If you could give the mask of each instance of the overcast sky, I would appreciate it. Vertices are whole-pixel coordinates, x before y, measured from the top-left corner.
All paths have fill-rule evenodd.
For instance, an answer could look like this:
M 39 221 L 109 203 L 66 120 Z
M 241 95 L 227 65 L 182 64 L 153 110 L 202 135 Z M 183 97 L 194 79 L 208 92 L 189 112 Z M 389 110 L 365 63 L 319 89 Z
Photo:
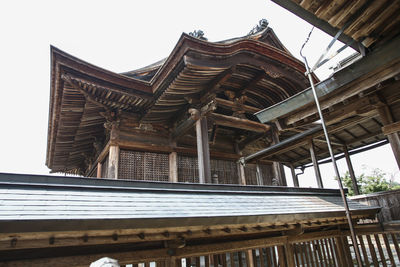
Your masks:
M 0 105 L 1 132 L 0 172 L 48 174 L 49 170 L 45 165 L 47 139 L 48 109 L 50 86 L 50 44 L 83 60 L 112 71 L 121 72 L 132 70 L 151 64 L 169 55 L 182 33 L 202 29 L 209 41 L 217 41 L 245 35 L 263 18 L 267 19 L 277 35 L 294 56 L 299 57 L 299 50 L 312 26 L 267 0 L 239 1 L 232 0 L 194 1 L 45 1 L 34 1 L 2 0 L 0 4 L 0 27 L 1 31 L 0 54 L 0 86 L 1 90 Z M 362 165 L 383 168 L 387 173 L 399 175 L 389 146 L 386 146 L 370 153 L 354 157 L 356 172 L 362 173 Z M 315 29 L 305 52 L 311 63 L 314 63 L 332 38 Z M 329 187 L 336 187 L 336 182 L 332 180 L 332 165 L 326 164 L 321 168 L 324 179 Z M 310 168 L 308 176 L 300 176 L 300 185 L 307 186 L 315 184 Z M 330 72 L 328 68 L 334 65 L 332 61 L 323 69 L 317 72 L 320 78 L 326 78 Z M 346 168 L 341 163 L 339 171 L 344 172 Z M 347 51 L 343 56 L 348 55 L 352 51 Z

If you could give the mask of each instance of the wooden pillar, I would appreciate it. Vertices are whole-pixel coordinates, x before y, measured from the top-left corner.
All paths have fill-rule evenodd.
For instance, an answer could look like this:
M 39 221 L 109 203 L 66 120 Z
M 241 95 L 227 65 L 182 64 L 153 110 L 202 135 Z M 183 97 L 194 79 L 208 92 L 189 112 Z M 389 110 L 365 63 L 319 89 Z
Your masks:
M 173 182 L 174 183 L 178 182 L 178 157 L 177 152 L 171 152 L 169 155 L 169 182 Z
M 199 173 L 199 183 L 211 183 L 211 176 L 210 159 L 209 146 L 208 137 L 207 118 L 203 117 L 196 121 L 196 126 L 197 148 L 198 159 Z
M 257 180 L 257 184 L 260 185 L 264 185 L 264 182 L 262 172 L 260 167 L 258 163 L 257 162 L 256 168 Z
M 97 165 L 97 172 L 96 177 L 98 178 L 102 178 L 102 166 L 101 162 L 98 162 Z
M 247 250 L 246 253 L 246 266 L 249 267 L 254 267 L 254 262 L 252 250 L 250 249 L 251 250 Z M 213 265 L 216 266 L 218 265 Z
M 391 146 L 393 152 L 399 169 L 400 169 L 400 140 L 399 136 L 397 132 L 393 132 L 395 133 L 391 133 L 387 134 L 387 137 Z M 385 105 L 383 106 L 378 108 L 378 112 L 383 125 L 388 125 L 394 122 L 389 106 Z
M 323 188 L 323 185 L 320 171 L 317 159 L 316 157 L 314 144 L 312 139 L 310 139 L 309 144 L 310 154 L 312 161 L 316 177 L 318 186 L 319 188 Z
M 107 178 L 111 178 L 118 179 L 118 175 L 119 157 L 119 146 L 117 145 L 110 145 L 109 152 L 109 156 L 108 175 L 109 177 Z
M 299 187 L 299 183 L 298 178 L 295 172 L 295 169 L 293 165 L 290 166 L 293 182 L 294 186 L 295 187 Z
M 355 195 L 359 195 L 360 193 L 356 178 L 352 164 L 348 150 L 347 146 L 345 145 L 344 144 L 343 149 L 346 160 L 349 172 L 352 182 L 353 188 L 353 192 L 354 190 Z
M 277 178 L 280 186 L 287 186 L 287 185 L 283 164 L 278 162 L 273 162 L 273 171 L 275 178 Z M 279 134 L 277 129 L 274 125 L 274 127 L 271 127 L 271 129 L 273 144 L 275 144 L 279 143 Z
M 286 262 L 287 262 L 286 259 L 285 250 L 285 246 L 277 246 L 278 258 L 279 266 L 282 267 L 294 267 L 294 265 L 292 266 L 288 266 Z
M 287 263 L 287 267 L 294 267 L 296 266 L 294 260 L 294 249 L 292 244 L 288 243 L 286 243 L 285 248 L 286 257 Z
M 241 162 L 240 161 L 237 163 L 239 175 L 239 184 L 242 185 L 246 185 L 245 169 L 245 165 Z

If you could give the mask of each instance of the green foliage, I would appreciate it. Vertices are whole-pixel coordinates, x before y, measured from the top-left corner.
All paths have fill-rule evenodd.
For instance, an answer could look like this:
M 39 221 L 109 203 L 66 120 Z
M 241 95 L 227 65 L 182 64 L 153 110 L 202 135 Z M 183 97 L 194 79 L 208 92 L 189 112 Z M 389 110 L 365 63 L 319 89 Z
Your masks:
M 357 183 L 359 187 L 360 194 L 367 194 L 371 193 L 391 190 L 400 189 L 400 184 L 392 181 L 388 181 L 384 178 L 386 174 L 378 168 L 372 170 L 371 174 L 367 175 L 363 173 L 357 177 L 356 176 Z M 352 181 L 348 171 L 347 171 L 342 178 L 343 184 L 344 187 L 348 188 L 348 195 L 353 196 L 355 195 L 352 184 Z

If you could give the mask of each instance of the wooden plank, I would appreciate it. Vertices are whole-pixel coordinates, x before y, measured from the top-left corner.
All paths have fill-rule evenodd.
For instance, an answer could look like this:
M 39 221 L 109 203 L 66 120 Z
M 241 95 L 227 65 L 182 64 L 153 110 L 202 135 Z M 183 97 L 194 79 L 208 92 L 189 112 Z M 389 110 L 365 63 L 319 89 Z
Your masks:
M 265 250 L 261 247 L 258 249 L 260 262 L 260 267 L 266 267 L 268 266 L 268 262 L 267 265 L 265 264 L 264 251 L 262 250 Z
M 330 251 L 332 258 L 332 262 L 335 267 L 339 266 L 339 264 L 336 257 L 334 245 L 334 240 L 332 238 L 328 238 L 327 241 Z
M 205 260 L 205 267 L 210 267 L 210 256 L 208 255 L 206 255 L 204 256 Z
M 275 246 L 273 247 L 271 247 L 272 255 L 272 259 L 274 266 L 278 266 L 277 258 L 277 254 L 276 253 L 277 247 Z
M 348 242 L 348 237 L 347 235 L 345 236 L 341 236 L 341 237 L 343 241 L 343 246 L 348 265 L 351 266 L 352 266 L 353 262 L 352 255 L 350 250 L 350 246 Z
M 294 267 L 294 264 L 293 264 L 289 266 L 286 261 L 285 248 L 287 247 L 283 245 L 279 245 L 281 246 L 277 246 L 277 250 L 278 256 L 279 266 L 282 267 Z M 293 258 L 293 254 L 287 254 L 292 256 L 290 257 L 288 257 L 288 263 L 289 263 L 289 258 L 292 258 L 292 260 L 290 262 L 291 263 L 293 262 Z
M 368 245 L 370 253 L 371 256 L 373 261 L 374 267 L 379 267 L 379 265 L 375 249 L 371 239 L 370 235 L 366 235 Z
M 386 251 L 389 257 L 391 264 L 391 266 L 395 266 L 396 265 L 393 255 L 392 251 L 390 247 L 389 241 L 387 235 L 387 234 L 383 233 L 385 234 L 382 234 L 384 241 L 386 249 Z
M 378 249 L 378 250 L 380 257 L 381 261 L 380 261 L 383 266 L 386 267 L 387 267 L 385 255 L 383 252 L 382 246 L 380 242 L 380 239 L 378 234 L 376 234 L 374 235 L 376 246 Z
M 229 253 L 230 259 L 230 267 L 235 267 L 234 253 L 230 252 L 232 253 Z M 263 267 L 262 265 L 261 267 Z
M 252 250 L 247 250 L 245 251 L 246 263 L 246 267 L 254 267 L 254 261 L 253 257 Z
M 299 248 L 300 252 L 300 257 L 301 255 L 300 259 L 301 257 L 302 266 L 305 266 L 306 264 L 306 258 L 305 254 L 306 252 L 304 248 L 304 243 L 299 243 L 300 249 Z
M 199 183 L 211 183 L 211 169 L 210 158 L 209 147 L 208 136 L 207 119 L 204 117 L 196 121 L 196 133 L 198 157 L 199 175 Z
M 358 237 L 361 248 L 361 250 L 363 254 L 364 261 L 362 262 L 364 263 L 366 267 L 370 267 L 369 259 L 368 256 L 365 245 L 363 236 L 361 235 L 358 236 Z
M 394 244 L 397 256 L 398 256 L 399 262 L 400 260 L 400 251 L 399 244 L 397 239 L 396 234 L 392 233 L 391 235 L 393 244 Z
M 268 125 L 253 121 L 247 119 L 243 119 L 231 116 L 227 116 L 222 114 L 215 113 L 211 113 L 208 117 L 216 124 L 218 125 L 225 126 L 233 128 L 246 130 L 250 131 L 263 133 L 266 132 L 270 130 L 270 126 Z
M 343 243 L 341 237 L 335 237 L 335 243 L 336 253 L 337 259 L 339 263 L 339 266 L 348 266 L 347 260 L 345 256 L 344 248 L 343 247 Z
M 294 255 L 295 261 L 296 266 L 300 266 L 300 259 L 299 255 L 300 251 L 299 252 L 299 247 L 298 243 L 294 243 L 296 244 L 293 244 Z
M 317 84 L 316 87 L 317 93 L 320 98 L 351 85 L 351 89 L 347 95 L 352 96 L 364 90 L 398 74 L 400 70 L 397 65 L 400 59 L 400 52 L 398 48 L 400 45 L 400 38 L 398 37 L 388 44 L 374 51 L 367 56 L 356 62 L 350 66 L 336 73 L 331 77 L 324 81 Z M 268 122 L 286 115 L 313 103 L 314 102 L 311 87 L 301 93 L 287 99 L 279 104 L 263 110 L 255 114 L 262 123 Z M 340 95 L 334 99 L 332 98 L 327 101 L 321 101 L 321 106 L 323 109 L 333 104 L 343 101 L 344 94 Z M 311 108 L 303 111 L 303 118 L 316 113 L 316 108 Z

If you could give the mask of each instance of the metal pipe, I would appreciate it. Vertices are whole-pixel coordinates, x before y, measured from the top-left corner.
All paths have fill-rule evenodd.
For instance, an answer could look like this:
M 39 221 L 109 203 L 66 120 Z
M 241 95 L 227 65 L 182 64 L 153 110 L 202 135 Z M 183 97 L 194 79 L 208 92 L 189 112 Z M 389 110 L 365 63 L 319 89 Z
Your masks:
M 363 266 L 359 249 L 351 216 L 347 200 L 344 191 L 337 164 L 334 156 L 333 151 L 327 129 L 322 112 L 319 101 L 314 84 L 313 80 L 308 63 L 306 57 L 302 55 L 302 49 L 300 53 L 304 61 L 306 69 L 306 74 L 308 77 L 312 90 L 315 102 L 321 122 L 328 148 L 333 165 L 335 173 L 338 183 L 345 210 L 346 215 L 348 222 L 352 240 L 358 264 L 358 266 Z M 302 48 L 303 49 L 305 44 L 304 44 Z
M 322 127 L 323 126 L 319 125 L 315 127 L 307 130 L 303 132 L 288 138 L 284 140 L 283 141 L 261 150 L 253 154 L 244 157 L 242 161 L 246 162 L 269 152 L 277 149 L 290 143 L 298 140 L 302 138 L 313 134 L 321 130 Z

